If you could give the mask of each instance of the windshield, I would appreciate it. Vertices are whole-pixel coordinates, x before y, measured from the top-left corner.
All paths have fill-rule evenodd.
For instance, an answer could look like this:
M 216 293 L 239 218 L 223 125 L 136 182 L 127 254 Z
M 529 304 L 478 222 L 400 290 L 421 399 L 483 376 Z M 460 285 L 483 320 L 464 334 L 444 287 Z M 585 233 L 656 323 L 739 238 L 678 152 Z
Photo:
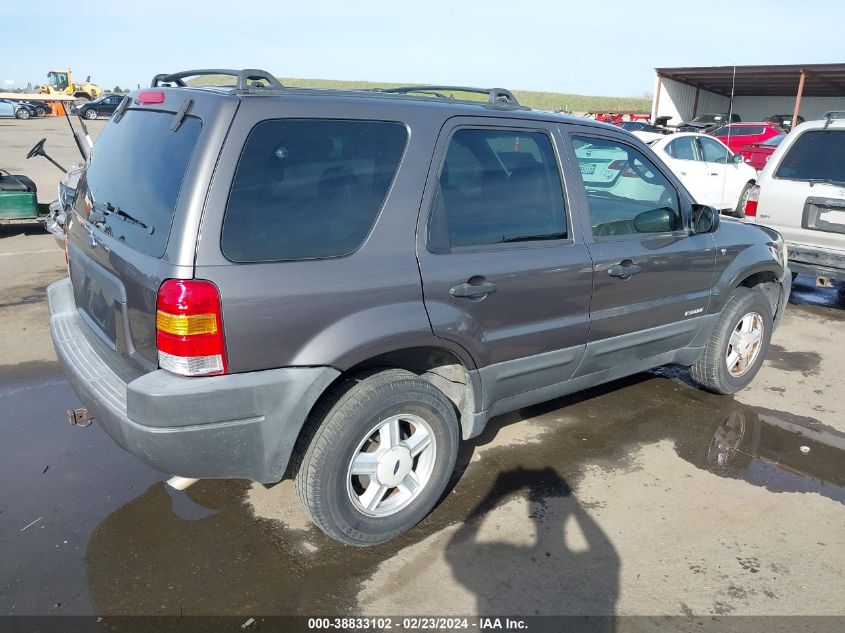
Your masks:
M 108 123 L 99 136 L 79 187 L 81 195 L 77 196 L 76 213 L 88 220 L 90 211 L 97 210 L 102 219 L 95 222 L 97 227 L 139 251 L 160 258 L 164 253 L 183 180 L 201 129 L 201 121 L 194 117 L 186 117 L 176 132 L 170 130 L 174 115 L 147 111 L 129 110 L 119 123 Z
M 724 115 L 718 114 L 703 114 L 695 117 L 692 122 L 695 123 L 713 123 L 720 122 L 724 120 Z
M 812 130 L 802 133 L 788 149 L 775 175 L 776 178 L 792 180 L 831 180 L 837 182 L 845 182 L 845 130 Z
M 48 75 L 48 83 L 55 88 L 60 90 L 64 90 L 68 85 L 68 79 L 66 73 L 62 73 L 50 72 Z

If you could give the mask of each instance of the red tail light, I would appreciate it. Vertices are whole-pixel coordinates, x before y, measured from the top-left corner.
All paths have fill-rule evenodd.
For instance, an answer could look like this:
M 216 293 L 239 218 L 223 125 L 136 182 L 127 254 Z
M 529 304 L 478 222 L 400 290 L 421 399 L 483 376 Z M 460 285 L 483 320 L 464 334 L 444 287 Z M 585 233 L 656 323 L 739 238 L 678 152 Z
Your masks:
M 218 288 L 210 281 L 167 279 L 161 286 L 158 293 L 156 323 L 159 366 L 174 373 L 187 376 L 204 376 L 228 373 L 228 368 Z
M 743 214 L 747 217 L 756 217 L 758 205 L 760 189 L 760 185 L 754 185 L 749 191 L 749 193 L 743 208 Z

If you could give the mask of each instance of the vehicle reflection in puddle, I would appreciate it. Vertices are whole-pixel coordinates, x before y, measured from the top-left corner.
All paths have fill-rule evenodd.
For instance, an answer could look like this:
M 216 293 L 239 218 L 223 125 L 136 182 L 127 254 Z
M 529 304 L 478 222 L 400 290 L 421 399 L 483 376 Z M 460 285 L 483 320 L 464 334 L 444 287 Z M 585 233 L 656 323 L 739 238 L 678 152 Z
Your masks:
M 87 546 L 87 575 L 95 614 L 302 614 L 355 612 L 359 589 L 381 564 L 407 547 L 493 507 L 502 494 L 521 495 L 537 504 L 543 496 L 552 504 L 563 503 L 539 485 L 519 492 L 500 491 L 501 483 L 519 472 L 554 470 L 571 494 L 566 503 L 578 503 L 579 485 L 588 466 L 599 464 L 613 477 L 641 467 L 635 460 L 640 446 L 668 440 L 681 459 L 716 475 L 739 479 L 774 492 L 814 493 L 845 504 L 845 434 L 812 420 L 754 408 L 686 386 L 664 374 L 643 374 L 580 394 L 516 412 L 493 421 L 485 433 L 464 448 L 453 483 L 455 488 L 421 524 L 392 543 L 366 549 L 347 548 L 325 537 L 316 528 L 292 529 L 272 520 L 256 518 L 246 501 L 249 484 L 241 481 L 201 481 L 184 493 L 186 500 L 171 499 L 161 482 L 151 486 L 144 494 L 113 512 L 94 531 Z M 547 529 L 560 529 L 541 516 L 530 518 Z M 503 443 L 502 439 L 518 429 L 527 436 Z M 614 556 L 612 539 L 607 538 L 606 559 Z M 574 575 L 588 571 L 589 559 L 582 569 L 569 570 Z M 481 460 L 472 462 L 473 451 L 481 451 Z M 295 503 L 293 497 L 279 498 L 279 503 Z M 531 419 L 518 428 L 509 424 Z M 529 573 L 545 574 L 540 567 Z
M 736 477 L 778 492 L 813 492 L 845 504 L 845 434 L 814 421 L 797 419 L 795 423 L 782 419 L 783 415 L 772 412 L 759 412 L 745 407 L 732 411 L 714 430 L 711 441 L 691 463 L 721 475 Z

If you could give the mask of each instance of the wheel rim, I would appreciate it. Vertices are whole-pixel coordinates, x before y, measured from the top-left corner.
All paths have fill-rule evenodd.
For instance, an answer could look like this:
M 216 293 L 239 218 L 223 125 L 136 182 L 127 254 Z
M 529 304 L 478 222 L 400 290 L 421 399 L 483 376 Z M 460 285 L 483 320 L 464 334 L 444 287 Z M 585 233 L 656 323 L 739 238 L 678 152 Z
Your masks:
M 436 442 L 431 426 L 422 417 L 412 414 L 398 414 L 378 422 L 364 437 L 353 454 L 348 466 L 346 479 L 348 495 L 356 509 L 367 516 L 384 517 L 400 511 L 413 502 L 425 488 L 431 478 L 436 456 Z
M 92 119 L 96 118 L 97 114 L 96 112 L 92 110 L 88 110 L 86 113 L 86 118 L 91 119 Z
M 728 417 L 715 431 L 708 453 L 708 463 L 724 467 L 730 464 L 738 451 L 746 431 L 745 418 L 741 413 L 733 412 Z
M 725 361 L 729 372 L 733 377 L 739 377 L 745 374 L 755 362 L 762 346 L 763 324 L 762 318 L 757 312 L 752 312 L 743 316 L 739 321 L 732 332 L 728 344 Z

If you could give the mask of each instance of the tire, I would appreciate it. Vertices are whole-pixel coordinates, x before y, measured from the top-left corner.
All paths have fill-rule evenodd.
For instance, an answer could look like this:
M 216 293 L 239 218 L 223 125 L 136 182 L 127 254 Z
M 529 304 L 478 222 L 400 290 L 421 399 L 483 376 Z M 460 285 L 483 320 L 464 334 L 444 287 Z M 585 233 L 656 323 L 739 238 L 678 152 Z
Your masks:
M 37 106 L 36 109 L 36 115 L 39 117 L 44 117 L 46 114 L 46 109 L 42 106 Z
M 739 287 L 734 291 L 718 318 L 710 338 L 700 359 L 690 369 L 690 375 L 697 384 L 708 391 L 720 394 L 732 394 L 747 386 L 756 375 L 765 358 L 769 347 L 773 325 L 773 315 L 768 301 L 759 289 Z M 731 340 L 738 328 L 749 323 L 744 320 L 749 318 L 754 322 L 754 316 L 758 317 L 759 333 L 758 345 L 750 343 L 750 338 L 737 336 L 738 340 Z M 736 357 L 730 354 L 738 354 L 740 357 L 732 372 L 728 366 Z
M 92 120 L 97 119 L 98 117 L 98 113 L 94 108 L 90 108 L 86 110 L 85 110 L 83 115 L 85 119 Z
M 734 212 L 735 217 L 740 218 L 744 218 L 744 212 L 743 208 L 749 192 L 754 185 L 750 182 L 747 182 L 743 188 L 740 194 L 738 202 Z
M 331 538 L 353 546 L 371 546 L 388 541 L 414 526 L 430 512 L 444 491 L 454 468 L 459 443 L 458 422 L 453 403 L 436 387 L 405 370 L 387 369 L 351 377 L 332 388 L 315 408 L 305 425 L 295 448 L 292 461 L 297 495 L 310 519 Z M 374 476 L 353 474 L 353 462 L 365 464 L 355 457 L 383 452 L 381 458 L 368 458 Z M 427 435 L 430 442 L 413 457 L 409 446 L 413 437 L 423 437 Z M 406 483 L 411 475 L 423 484 L 413 493 Z M 395 433 L 376 430 L 387 427 L 398 429 L 400 441 L 395 442 L 385 436 L 396 437 Z
M 24 108 L 20 108 L 16 111 L 15 116 L 17 119 L 26 120 L 30 118 L 30 113 L 28 109 Z

